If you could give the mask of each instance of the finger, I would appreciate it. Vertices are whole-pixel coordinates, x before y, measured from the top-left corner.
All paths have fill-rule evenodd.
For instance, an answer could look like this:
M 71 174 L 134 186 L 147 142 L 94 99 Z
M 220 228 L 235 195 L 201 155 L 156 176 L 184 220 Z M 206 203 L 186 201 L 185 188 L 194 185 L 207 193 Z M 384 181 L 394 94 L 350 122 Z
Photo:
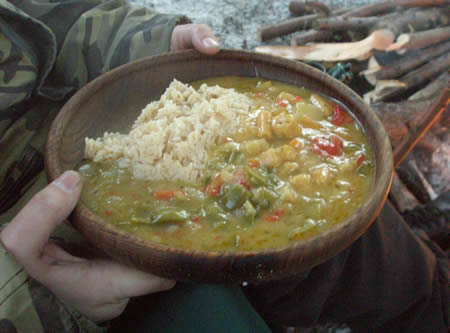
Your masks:
M 6 249 L 13 254 L 29 273 L 35 268 L 41 267 L 40 262 L 40 258 L 51 233 L 70 213 L 77 203 L 81 189 L 81 179 L 78 173 L 71 171 L 67 171 L 61 176 L 33 197 L 30 201 L 9 224 L 5 227 L 0 235 L 0 239 Z
M 110 260 L 93 260 L 91 261 L 64 263 L 59 263 L 48 267 L 48 272 L 41 282 L 48 286 L 56 295 L 66 300 L 71 304 L 80 304 L 89 305 L 90 308 L 98 308 L 106 304 L 116 304 L 121 303 L 131 297 L 154 293 L 170 289 L 175 285 L 175 282 L 152 275 L 118 263 Z
M 171 46 L 171 50 L 181 50 L 185 49 L 194 48 L 201 52 L 205 54 L 213 54 L 217 53 L 220 49 L 220 45 L 217 38 L 209 27 L 205 25 L 193 24 L 182 25 L 176 26 L 172 34 Z

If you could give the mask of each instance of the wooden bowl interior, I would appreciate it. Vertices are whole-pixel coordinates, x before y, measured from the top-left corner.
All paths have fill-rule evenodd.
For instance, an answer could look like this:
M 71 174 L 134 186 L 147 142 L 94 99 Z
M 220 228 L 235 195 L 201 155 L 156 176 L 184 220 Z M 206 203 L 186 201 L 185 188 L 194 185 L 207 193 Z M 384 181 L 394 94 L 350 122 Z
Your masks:
M 149 58 L 126 65 L 103 75 L 82 89 L 68 101 L 55 121 L 50 132 L 47 145 L 46 168 L 50 179 L 54 179 L 66 170 L 76 168 L 83 158 L 85 137 L 100 137 L 106 132 L 127 132 L 145 105 L 158 99 L 174 78 L 183 82 L 190 82 L 217 76 L 227 76 L 231 75 L 266 78 L 308 88 L 322 93 L 343 103 L 352 111 L 364 128 L 374 151 L 376 164 L 375 182 L 369 199 L 354 215 L 338 226 L 309 240 L 300 242 L 286 248 L 247 253 L 211 253 L 173 249 L 136 238 L 115 228 L 95 215 L 82 204 L 78 205 L 73 217 L 73 223 L 92 243 L 116 259 L 169 278 L 201 282 L 225 282 L 242 281 L 257 282 L 280 278 L 309 268 L 320 263 L 334 255 L 357 239 L 368 227 L 385 200 L 390 184 L 392 169 L 392 158 L 389 140 L 379 120 L 364 102 L 348 87 L 325 74 L 307 65 L 269 56 L 237 51 L 223 51 L 212 57 L 203 56 L 193 50 L 169 55 Z

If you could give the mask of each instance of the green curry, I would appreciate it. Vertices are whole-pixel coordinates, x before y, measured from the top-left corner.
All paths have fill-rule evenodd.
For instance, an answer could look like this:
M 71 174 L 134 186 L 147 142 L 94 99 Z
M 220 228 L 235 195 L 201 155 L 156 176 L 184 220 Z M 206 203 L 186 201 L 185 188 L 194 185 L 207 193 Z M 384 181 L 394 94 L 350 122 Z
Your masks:
M 248 123 L 231 136 L 218 143 L 211 151 L 208 166 L 204 169 L 202 181 L 198 184 L 159 182 L 134 179 L 126 169 L 120 169 L 114 164 L 101 164 L 85 160 L 79 169 L 85 181 L 81 199 L 90 209 L 121 229 L 146 239 L 176 247 L 203 250 L 233 251 L 248 251 L 286 246 L 291 242 L 311 237 L 342 221 L 356 210 L 366 199 L 372 185 L 374 172 L 373 156 L 363 130 L 343 105 L 326 97 L 298 87 L 268 80 L 236 77 L 221 77 L 193 83 L 194 88 L 203 83 L 231 88 L 250 97 L 254 105 L 248 116 Z

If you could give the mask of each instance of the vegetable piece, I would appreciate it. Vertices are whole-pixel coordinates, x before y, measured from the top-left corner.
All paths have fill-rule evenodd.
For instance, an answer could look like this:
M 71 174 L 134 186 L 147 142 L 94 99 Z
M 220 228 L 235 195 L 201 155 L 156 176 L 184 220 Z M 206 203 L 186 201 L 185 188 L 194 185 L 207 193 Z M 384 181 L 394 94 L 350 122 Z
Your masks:
M 340 156 L 343 151 L 343 143 L 336 135 L 332 135 L 328 138 L 324 137 L 320 137 L 313 139 L 313 143 L 312 150 L 317 154 L 328 157 L 333 156 Z
M 275 168 L 279 166 L 283 163 L 283 161 L 280 157 L 280 153 L 273 148 L 271 148 L 266 151 L 260 154 L 259 157 L 263 165 L 264 165 L 271 168 Z
M 246 167 L 245 170 L 246 177 L 251 184 L 255 186 L 265 186 L 269 185 L 269 181 L 268 174 L 265 172 L 260 168 L 254 168 Z
M 228 159 L 228 163 L 231 164 L 240 164 L 245 160 L 245 156 L 242 152 L 235 150 L 233 150 L 230 155 Z
M 291 140 L 288 145 L 295 149 L 297 151 L 301 150 L 303 146 L 303 144 L 300 140 L 299 138 L 295 138 Z
M 159 191 L 155 192 L 155 195 L 158 200 L 170 200 L 176 196 L 179 195 L 185 195 L 184 191 L 180 190 L 162 190 L 164 191 Z
M 334 178 L 334 174 L 333 174 L 328 166 L 324 165 L 323 166 L 316 168 L 312 169 L 311 172 L 311 178 L 315 184 L 323 185 L 331 181 L 332 178 Z
M 276 101 L 276 104 L 280 107 L 286 108 L 286 107 L 290 105 L 289 101 L 285 99 L 280 99 Z
M 331 121 L 332 124 L 336 126 L 341 126 L 344 120 L 345 112 L 338 104 L 334 104 L 333 107 L 333 113 Z
M 293 101 L 295 100 L 295 96 L 287 92 L 283 91 L 279 93 L 277 97 L 278 100 L 282 100 Z
M 259 112 L 259 113 L 256 120 L 256 125 L 258 129 L 258 136 L 261 137 L 269 139 L 273 138 L 272 137 L 272 130 L 271 126 L 272 120 L 272 113 L 268 111 L 263 110 Z
M 373 168 L 373 167 L 372 163 L 368 160 L 365 161 L 364 160 L 358 169 L 358 173 L 360 176 L 367 177 L 370 173 Z
M 357 160 L 356 163 L 357 167 L 360 167 L 363 162 L 365 158 L 365 155 L 363 154 L 361 154 Z
M 303 115 L 299 118 L 298 119 L 299 123 L 304 127 L 319 130 L 323 128 L 323 125 L 316 121 L 315 121 L 308 117 L 304 115 Z
M 282 209 L 275 209 L 273 213 L 265 217 L 265 220 L 268 222 L 275 222 L 277 221 L 286 214 L 284 210 Z
M 245 154 L 248 156 L 255 156 L 270 148 L 270 146 L 266 139 L 257 139 L 255 140 L 251 140 L 242 142 L 240 146 L 240 150 Z
M 300 135 L 301 131 L 299 125 L 293 116 L 285 113 L 282 113 L 273 118 L 272 125 L 272 130 L 275 135 L 279 137 L 292 138 Z
M 284 161 L 291 161 L 296 160 L 297 156 L 297 153 L 295 149 L 289 145 L 284 145 L 279 148 L 279 154 L 280 158 Z
M 215 196 L 220 193 L 221 188 L 224 183 L 224 179 L 223 178 L 222 173 L 219 172 L 214 175 L 210 183 L 207 187 L 206 189 L 206 193 L 212 196 Z
M 287 162 L 285 163 L 279 167 L 278 172 L 279 176 L 283 178 L 287 178 L 287 177 L 292 175 L 299 167 L 299 164 L 295 162 Z
M 189 219 L 190 218 L 190 214 L 186 211 L 185 210 L 173 207 L 165 207 L 167 208 L 162 208 L 157 211 L 153 216 L 151 223 L 154 224 L 168 223 L 173 222 L 173 223 L 178 222 L 183 222 Z
M 291 184 L 294 186 L 297 191 L 308 191 L 311 187 L 311 175 L 307 174 L 300 174 L 296 176 L 295 176 L 290 179 Z
M 260 161 L 256 159 L 249 159 L 248 162 L 248 166 L 252 168 L 258 167 L 260 165 Z
M 245 219 L 249 222 L 253 223 L 257 214 L 257 212 L 255 208 L 253 207 L 252 203 L 248 200 L 246 200 L 243 205 L 242 208 L 242 214 Z
M 217 202 L 213 202 L 213 203 L 209 205 L 205 208 L 205 212 L 208 218 L 208 220 L 213 221 L 227 221 L 229 220 L 229 216 L 227 214 Z
M 303 101 L 301 102 L 297 102 L 296 105 L 296 111 L 295 115 L 298 117 L 305 116 L 313 120 L 318 121 L 322 120 L 325 118 L 323 113 L 321 109 L 314 105 Z
M 249 193 L 247 189 L 243 186 L 239 184 L 230 184 L 224 186 L 222 190 L 223 194 L 222 193 L 221 201 L 223 205 L 226 209 L 230 211 L 240 207 L 249 197 Z
M 254 204 L 259 208 L 267 208 L 271 206 L 276 200 L 277 198 L 277 194 L 273 191 L 266 187 L 262 186 L 260 187 L 252 190 L 251 193 L 251 197 Z
M 310 98 L 311 103 L 321 109 L 325 117 L 328 117 L 332 115 L 333 113 L 333 108 L 330 102 L 328 101 L 324 98 L 316 94 L 312 94 Z

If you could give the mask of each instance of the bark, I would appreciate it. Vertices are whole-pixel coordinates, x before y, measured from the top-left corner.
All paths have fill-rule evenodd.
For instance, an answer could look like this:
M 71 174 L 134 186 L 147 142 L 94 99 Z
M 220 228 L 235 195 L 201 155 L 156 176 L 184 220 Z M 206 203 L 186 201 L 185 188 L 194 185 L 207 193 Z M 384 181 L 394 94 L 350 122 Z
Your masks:
M 392 10 L 396 8 L 420 7 L 439 6 L 444 5 L 449 2 L 445 0 L 398 0 L 396 1 L 385 1 L 374 4 L 370 4 L 350 11 L 343 16 L 352 17 L 364 17 L 378 15 Z
M 331 14 L 331 10 L 324 4 L 318 1 L 306 1 L 292 0 L 289 5 L 289 9 L 292 15 L 303 15 L 309 13 L 314 10 L 319 11 L 323 14 L 327 16 Z
M 382 66 L 379 70 L 372 74 L 376 80 L 384 80 L 398 78 L 429 61 L 432 59 L 450 51 L 450 41 L 442 44 L 438 44 L 426 49 L 409 53 L 403 57 L 385 66 Z
M 382 85 L 384 81 L 382 80 L 378 81 L 374 90 L 364 95 L 364 99 L 369 103 L 373 103 L 390 99 L 400 95 L 411 89 L 419 86 L 425 83 L 440 73 L 448 70 L 450 66 L 450 53 L 447 52 L 415 70 L 405 75 L 398 80 L 403 86 L 391 88 L 387 87 L 387 89 L 379 89 L 378 85 Z
M 326 41 L 330 39 L 332 37 L 333 33 L 330 31 L 325 31 L 309 30 L 307 31 L 299 32 L 293 35 L 291 39 L 291 46 L 305 45 L 309 42 L 322 41 Z
M 414 33 L 402 34 L 398 36 L 397 41 L 386 51 L 396 51 L 399 53 L 403 53 L 409 50 L 413 50 L 422 49 L 434 44 L 437 44 L 441 42 L 446 41 L 450 39 L 450 27 L 443 27 Z
M 323 18 L 316 20 L 312 25 L 314 29 L 321 30 L 330 30 L 334 31 L 353 30 L 358 30 L 370 28 L 374 25 L 379 21 L 379 17 L 366 17 L 362 18 L 344 17 L 340 16 L 336 17 Z

